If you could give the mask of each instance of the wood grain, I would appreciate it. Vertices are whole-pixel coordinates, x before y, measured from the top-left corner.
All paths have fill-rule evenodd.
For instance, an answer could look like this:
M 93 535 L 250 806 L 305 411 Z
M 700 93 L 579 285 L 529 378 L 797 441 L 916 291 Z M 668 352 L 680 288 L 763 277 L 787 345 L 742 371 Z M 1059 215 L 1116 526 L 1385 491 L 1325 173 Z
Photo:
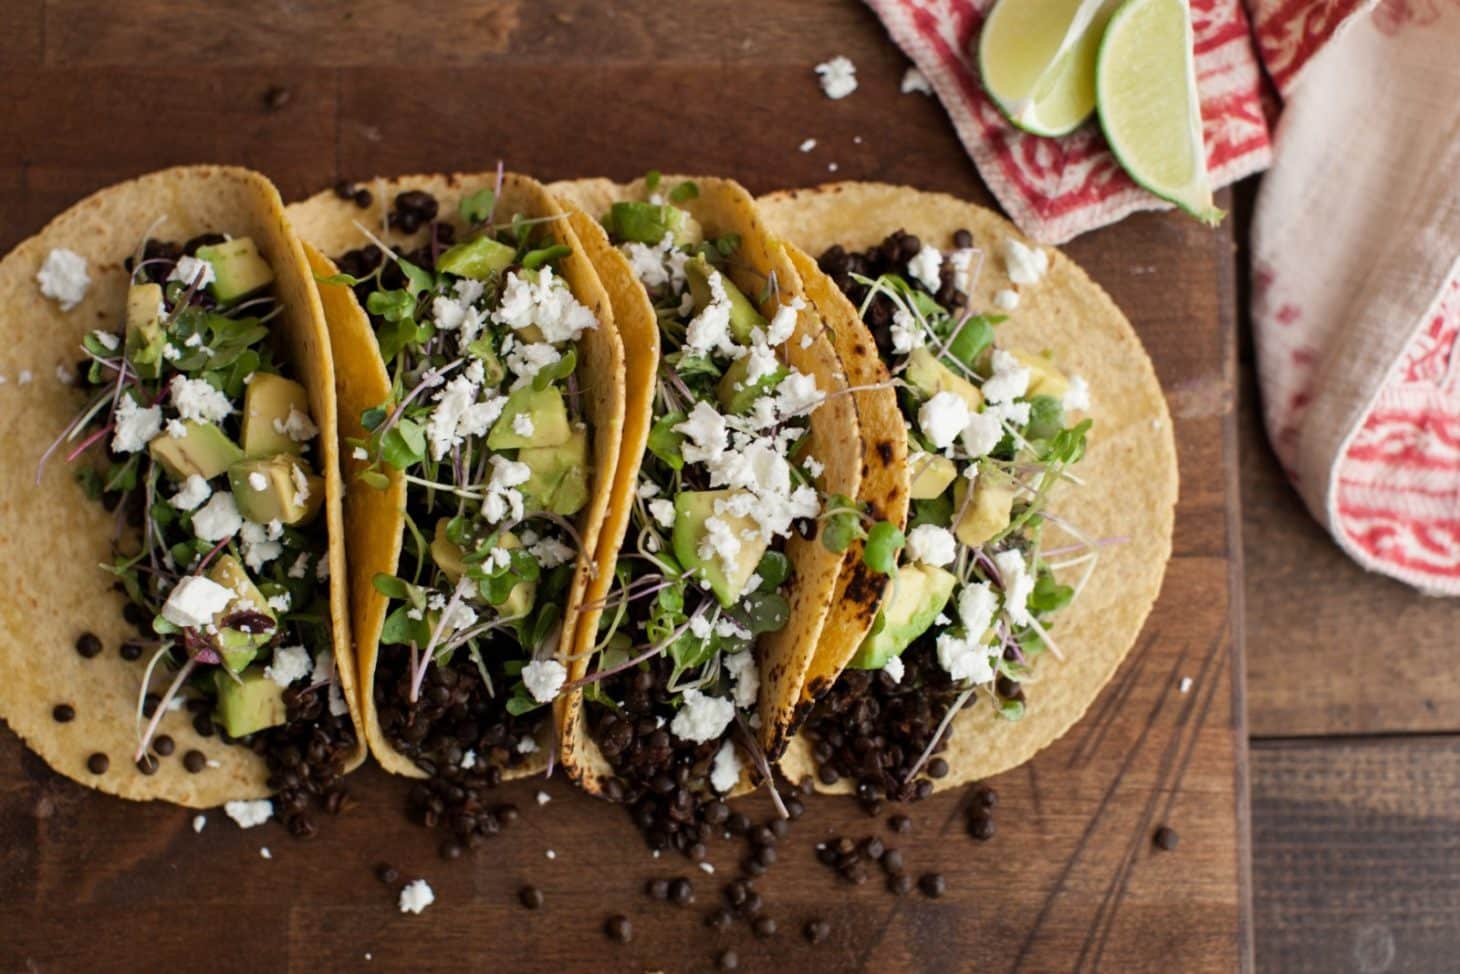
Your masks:
M 1253 379 L 1248 371 L 1241 418 L 1243 539 L 1246 570 L 1245 588 L 1249 726 L 1255 737 L 1460 731 L 1460 682 L 1450 677 L 1457 662 L 1456 611 L 1453 601 L 1427 597 L 1398 582 L 1366 572 L 1346 557 L 1310 514 L 1284 477 L 1262 433 Z
M 707 969 L 715 951 L 734 944 L 746 970 L 788 966 L 859 971 L 1227 971 L 1252 967 L 1246 864 L 1245 751 L 1232 614 L 1233 533 L 1228 520 L 1232 409 L 1232 250 L 1230 237 L 1173 214 L 1142 214 L 1067 247 L 1128 313 L 1149 349 L 1171 400 L 1183 474 L 1173 561 L 1162 597 L 1137 649 L 1080 726 L 1029 765 L 999 779 L 998 836 L 985 845 L 966 837 L 959 794 L 917 806 L 915 831 L 900 839 L 844 801 L 814 801 L 761 888 L 781 931 L 770 941 L 708 931 L 701 922 L 740 851 L 717 841 L 714 880 L 678 861 L 648 859 L 625 814 L 549 782 L 550 804 L 537 808 L 534 783 L 503 791 L 525 811 L 524 822 L 461 862 L 441 862 L 433 836 L 404 820 L 404 784 L 369 767 L 351 780 L 357 805 L 311 842 L 291 841 L 274 825 L 243 832 L 214 811 L 200 836 L 180 809 L 122 804 L 55 778 L 5 731 L 0 738 L 0 970 L 328 970 L 367 969 L 457 970 L 495 964 L 521 971 Z M 165 164 L 205 159 L 257 165 L 296 198 L 345 175 L 488 168 L 499 159 L 547 179 L 595 173 L 628 179 L 650 168 L 731 174 L 756 192 L 836 178 L 883 179 L 990 200 L 935 101 L 896 90 L 905 62 L 860 4 L 753 1 L 732 5 L 502 3 L 359 5 L 349 21 L 344 3 L 261 5 L 236 30 L 219 32 L 212 6 L 137 0 L 123 19 L 95 0 L 49 0 L 34 70 L 3 61 L 0 88 L 11 113 L 0 155 L 0 244 L 9 247 L 62 207 L 104 183 Z M 833 834 L 876 834 L 902 847 L 911 871 L 943 871 L 950 893 L 938 901 L 843 885 L 814 861 L 814 843 Z M 371 870 L 382 859 L 432 882 L 440 899 L 423 917 L 402 916 Z M 810 68 L 836 52 L 854 57 L 862 87 L 837 103 L 822 97 Z M 646 877 L 693 874 L 699 899 L 691 911 L 651 903 L 639 892 Z M 635 921 L 634 943 L 614 946 L 599 932 L 604 917 L 619 910 Z M 814 949 L 798 933 L 812 915 L 833 923 L 832 940 Z M 1179 851 L 1156 854 L 1149 835 L 1162 822 L 1182 832 Z M 514 899 L 524 881 L 544 889 L 546 908 L 529 914 Z M 502 39 L 476 20 L 510 8 L 518 19 Z M 266 112 L 262 94 L 274 84 L 291 90 L 283 110 Z
M 1460 832 L 1460 737 L 1444 736 L 1336 741 L 1256 742 L 1252 750 L 1255 879 L 1260 893 L 1256 905 L 1258 969 L 1289 972 L 1438 972 L 1455 970 L 1460 947 L 1460 845 L 1455 838 Z

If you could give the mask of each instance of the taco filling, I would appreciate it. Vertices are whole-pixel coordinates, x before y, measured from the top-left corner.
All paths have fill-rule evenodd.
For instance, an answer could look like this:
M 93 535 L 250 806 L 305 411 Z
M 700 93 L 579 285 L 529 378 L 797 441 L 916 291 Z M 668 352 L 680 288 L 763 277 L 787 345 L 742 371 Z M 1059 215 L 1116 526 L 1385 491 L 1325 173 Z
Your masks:
M 653 302 L 661 346 L 647 449 L 632 497 L 628 530 L 615 567 L 614 585 L 603 602 L 594 657 L 582 685 L 588 729 L 615 775 L 603 788 L 608 798 L 628 803 L 652 848 L 692 849 L 709 834 L 716 811 L 701 816 L 699 809 L 768 776 L 767 761 L 758 741 L 760 676 L 754 647 L 758 637 L 786 627 L 791 610 L 787 595 L 798 567 L 784 552 L 793 532 L 809 539 L 831 507 L 815 485 L 823 467 L 810 449 L 810 415 L 826 398 L 816 379 L 787 363 L 784 346 L 796 331 L 801 298 L 781 299 L 774 279 L 760 282 L 764 293 L 749 295 L 734 281 L 748 278 L 738 236 L 708 238 L 689 210 L 676 205 L 699 193 L 692 181 L 661 193 L 651 175 L 647 200 L 615 202 L 602 223 Z M 767 298 L 776 309 L 768 319 L 756 306 Z
M 1095 564 L 1095 547 L 1071 521 L 1049 509 L 1051 490 L 1062 483 L 1062 498 L 1081 484 L 1073 469 L 1083 455 L 1090 420 L 1074 421 L 1089 405 L 1085 380 L 1065 375 L 1044 352 L 1000 347 L 995 328 L 1004 318 L 968 308 L 969 274 L 978 257 L 966 230 L 954 235 L 956 249 L 946 254 L 899 230 L 862 254 L 832 246 L 818 259 L 821 268 L 858 308 L 898 386 L 898 404 L 907 426 L 911 507 L 908 526 L 893 578 L 870 632 L 830 690 L 813 707 L 804 728 L 823 785 L 850 778 L 865 801 L 921 799 L 949 769 L 937 754 L 947 746 L 954 715 L 981 699 L 1010 721 L 1023 716 L 1027 694 L 1038 694 L 1035 663 L 1046 651 L 1059 655 L 1052 620 L 1077 595 Z M 1057 581 L 1055 570 L 1082 566 L 1085 574 L 1074 587 Z M 1062 534 L 1056 547 L 1045 543 L 1051 529 Z
M 130 276 L 123 332 L 96 330 L 85 336 L 79 377 L 89 402 L 46 456 L 62 453 L 69 462 L 95 457 L 75 472 L 87 495 L 117 514 L 111 571 L 128 600 L 124 615 L 138 632 L 121 650 L 138 668 L 136 770 L 156 774 L 160 759 L 181 760 L 188 773 L 209 773 L 209 761 L 197 750 L 174 756 L 174 742 L 157 730 L 163 714 L 185 705 L 199 734 L 256 751 L 269 765 L 268 788 L 278 793 L 273 812 L 298 836 L 314 833 L 313 805 L 336 811 L 345 794 L 340 779 L 359 744 L 332 652 L 327 526 L 321 511 L 326 492 L 314 405 L 271 327 L 285 310 L 274 290 L 274 270 L 251 238 L 207 234 L 183 244 L 147 239 L 123 265 Z
M 387 472 L 397 472 L 407 484 L 403 545 L 396 571 L 374 576 L 375 589 L 389 599 L 374 680 L 374 702 L 384 740 L 430 776 L 473 772 L 493 785 L 508 771 L 539 761 L 553 746 L 551 703 L 565 682 L 566 668 L 555 657 L 582 542 L 574 518 L 589 501 L 593 449 L 580 378 L 578 340 L 600 324 L 558 271 L 570 248 L 545 237 L 543 221 L 499 212 L 491 189 L 463 198 L 459 208 L 466 231 L 459 241 L 452 223 L 437 220 L 438 201 L 420 189 L 398 194 L 391 221 L 406 233 L 428 226 L 429 240 L 401 255 L 377 241 L 344 254 L 336 261 L 371 320 L 390 379 L 390 397 L 360 417 L 367 436 L 346 443 L 354 460 L 364 462 L 353 490 L 383 489 Z

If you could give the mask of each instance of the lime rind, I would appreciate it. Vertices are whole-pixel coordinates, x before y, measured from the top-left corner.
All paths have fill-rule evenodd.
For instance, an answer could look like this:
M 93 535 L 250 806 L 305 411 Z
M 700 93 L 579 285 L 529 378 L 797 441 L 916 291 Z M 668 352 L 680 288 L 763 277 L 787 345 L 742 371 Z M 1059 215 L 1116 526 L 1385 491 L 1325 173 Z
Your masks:
M 1184 0 L 1126 0 L 1113 14 L 1106 26 L 1097 57 L 1095 89 L 1097 113 L 1108 144 L 1120 165 L 1137 185 L 1156 196 L 1173 204 L 1204 223 L 1215 226 L 1224 218 L 1226 212 L 1215 206 L 1207 165 L 1193 55 L 1193 33 L 1189 10 Z M 1183 135 L 1188 141 L 1193 162 L 1191 178 L 1182 186 L 1164 186 L 1144 173 L 1120 138 L 1110 111 L 1111 101 L 1106 86 L 1108 60 L 1121 42 L 1121 32 L 1128 20 L 1145 7 L 1161 3 L 1174 4 L 1179 8 L 1183 23 L 1185 43 L 1183 59 L 1185 92 L 1187 103 L 1187 123 Z

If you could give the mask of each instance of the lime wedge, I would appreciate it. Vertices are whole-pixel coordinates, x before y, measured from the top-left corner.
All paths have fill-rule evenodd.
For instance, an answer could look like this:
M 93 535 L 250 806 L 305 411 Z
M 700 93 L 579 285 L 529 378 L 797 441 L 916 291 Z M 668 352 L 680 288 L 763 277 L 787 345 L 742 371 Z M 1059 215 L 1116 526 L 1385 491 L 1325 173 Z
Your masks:
M 1061 136 L 1077 128 L 1095 108 L 1094 73 L 1103 28 L 1120 0 L 999 0 L 987 17 L 979 40 L 978 59 L 983 84 L 997 106 L 1017 127 L 1042 136 Z
M 1096 70 L 1096 96 L 1102 128 L 1116 156 L 1131 178 L 1145 189 L 1177 205 L 1207 223 L 1215 225 L 1225 214 L 1214 206 L 1206 159 L 1193 58 L 1193 34 L 1186 0 L 1127 0 L 1109 20 L 1100 47 Z

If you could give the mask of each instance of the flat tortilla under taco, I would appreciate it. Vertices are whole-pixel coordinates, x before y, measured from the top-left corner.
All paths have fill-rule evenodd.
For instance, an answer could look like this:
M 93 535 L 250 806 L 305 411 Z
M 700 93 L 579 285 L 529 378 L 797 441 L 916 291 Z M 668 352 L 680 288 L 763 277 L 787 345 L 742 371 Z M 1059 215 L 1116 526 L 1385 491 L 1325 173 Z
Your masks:
M 900 422 L 910 446 L 904 476 L 910 502 L 905 540 L 872 629 L 857 647 L 820 648 L 812 670 L 835 678 L 802 687 L 808 717 L 780 764 L 792 781 L 812 776 L 821 790 L 906 799 L 997 774 L 1027 760 L 1076 722 L 1118 668 L 1156 598 L 1170 552 L 1177 474 L 1171 422 L 1153 368 L 1130 324 L 1101 289 L 1062 254 L 1030 243 L 996 214 L 951 197 L 881 184 L 844 183 L 771 195 L 758 201 L 770 228 L 819 261 L 796 255 L 810 298 L 833 330 L 875 344 L 896 379 Z
M 597 561 L 624 424 L 624 355 L 610 303 L 564 214 L 539 183 L 520 175 L 412 176 L 371 182 L 368 206 L 329 191 L 289 207 L 300 235 L 321 253 L 314 254 L 336 359 L 347 467 L 350 570 L 366 736 L 377 759 L 390 772 L 471 786 L 540 772 L 557 746 L 553 703 L 565 681 L 585 590 L 613 564 Z
M 849 510 L 860 484 L 862 453 L 856 409 L 832 344 L 802 295 L 799 278 L 782 248 L 765 233 L 748 193 L 729 180 L 654 176 L 627 186 L 595 179 L 553 184 L 551 190 L 580 211 L 583 231 L 626 334 L 633 382 L 624 448 L 615 490 L 615 521 L 604 542 L 622 540 L 616 567 L 590 600 L 571 673 L 575 689 L 564 705 L 564 764 L 586 790 L 633 804 L 652 845 L 689 848 L 702 824 L 695 809 L 752 788 L 769 770 L 765 755 L 777 753 L 791 723 L 794 698 L 822 631 L 848 545 L 828 543 L 829 497 L 840 497 Z M 656 791 L 654 781 L 676 781 L 672 792 Z
M 265 177 L 244 169 L 200 166 L 158 172 L 102 190 L 66 211 L 0 262 L 0 285 L 11 326 L 0 356 L 0 373 L 15 378 L 10 407 L 0 412 L 0 435 L 12 450 L 0 479 L 0 587 L 0 715 L 57 771 L 84 784 L 130 799 L 161 799 L 199 808 L 275 794 L 275 802 L 229 809 L 248 822 L 276 813 L 297 833 L 311 833 L 315 806 L 338 807 L 341 776 L 362 762 L 345 581 L 334 383 L 323 316 L 300 243 L 289 227 L 277 191 Z

